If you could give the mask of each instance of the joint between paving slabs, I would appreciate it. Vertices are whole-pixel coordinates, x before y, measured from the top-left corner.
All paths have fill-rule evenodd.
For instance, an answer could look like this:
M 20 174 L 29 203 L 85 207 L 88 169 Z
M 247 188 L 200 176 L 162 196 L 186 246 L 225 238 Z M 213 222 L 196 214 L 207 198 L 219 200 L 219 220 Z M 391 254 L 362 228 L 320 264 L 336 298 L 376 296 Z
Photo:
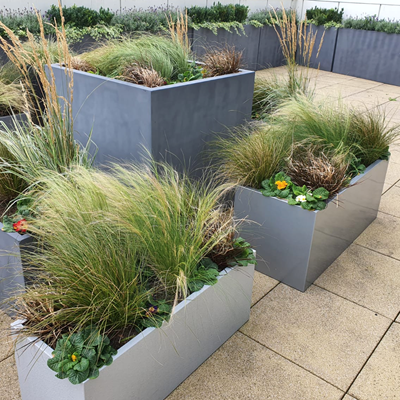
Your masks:
M 252 305 L 251 304 L 251 308 L 252 308 L 268 295 L 270 293 L 278 286 L 282 284 L 281 282 L 278 282 L 275 286 L 268 290 L 267 293 L 266 293 L 258 300 Z

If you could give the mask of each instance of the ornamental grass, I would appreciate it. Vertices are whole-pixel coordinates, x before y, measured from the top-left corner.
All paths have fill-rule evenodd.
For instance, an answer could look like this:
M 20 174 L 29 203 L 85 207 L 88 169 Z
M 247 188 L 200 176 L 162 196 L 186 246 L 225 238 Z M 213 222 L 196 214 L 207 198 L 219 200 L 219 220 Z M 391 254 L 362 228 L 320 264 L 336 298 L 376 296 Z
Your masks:
M 226 178 L 233 182 L 243 185 L 255 188 L 261 188 L 262 181 L 276 173 L 283 167 L 285 160 L 290 154 L 292 141 L 291 136 L 284 131 L 260 122 L 254 122 L 234 129 L 227 135 L 221 136 L 216 140 L 212 142 L 210 152 L 213 159 L 219 170 L 221 177 Z
M 22 335 L 36 335 L 51 345 L 65 332 L 74 332 L 92 324 L 120 345 L 141 330 L 148 315 L 148 309 L 162 302 L 172 307 L 189 294 L 193 284 L 197 285 L 204 271 L 199 264 L 208 256 L 217 257 L 232 252 L 236 223 L 230 210 L 222 206 L 220 202 L 230 186 L 214 186 L 204 181 L 191 182 L 186 175 L 177 174 L 170 165 L 150 163 L 146 165 L 112 166 L 109 173 L 78 168 L 67 175 L 48 173 L 43 179 L 46 190 L 35 196 L 34 209 L 40 210 L 32 228 L 40 247 L 40 253 L 23 255 L 32 268 L 36 280 L 18 300 L 18 312 L 26 321 Z

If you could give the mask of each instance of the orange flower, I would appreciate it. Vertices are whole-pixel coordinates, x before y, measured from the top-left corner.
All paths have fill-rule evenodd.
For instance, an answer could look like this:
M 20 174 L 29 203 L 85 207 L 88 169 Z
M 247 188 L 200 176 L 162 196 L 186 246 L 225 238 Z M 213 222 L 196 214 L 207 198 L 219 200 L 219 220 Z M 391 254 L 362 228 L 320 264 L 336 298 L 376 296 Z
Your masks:
M 72 354 L 71 358 L 74 363 L 77 359 L 77 356 L 74 354 Z
M 277 185 L 277 189 L 280 190 L 281 190 L 285 189 L 288 185 L 289 184 L 285 181 L 276 181 L 275 184 Z

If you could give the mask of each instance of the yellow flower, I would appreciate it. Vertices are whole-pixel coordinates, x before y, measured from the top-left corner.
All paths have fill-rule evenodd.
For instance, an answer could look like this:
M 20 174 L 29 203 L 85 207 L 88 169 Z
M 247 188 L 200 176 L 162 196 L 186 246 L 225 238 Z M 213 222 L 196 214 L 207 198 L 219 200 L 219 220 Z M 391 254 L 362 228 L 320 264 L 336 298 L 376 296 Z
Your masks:
M 74 363 L 77 359 L 77 357 L 74 353 L 71 357 L 71 358 Z
M 285 189 L 288 185 L 289 184 L 285 181 L 276 181 L 275 184 L 277 185 L 277 189 L 280 190 L 281 190 Z

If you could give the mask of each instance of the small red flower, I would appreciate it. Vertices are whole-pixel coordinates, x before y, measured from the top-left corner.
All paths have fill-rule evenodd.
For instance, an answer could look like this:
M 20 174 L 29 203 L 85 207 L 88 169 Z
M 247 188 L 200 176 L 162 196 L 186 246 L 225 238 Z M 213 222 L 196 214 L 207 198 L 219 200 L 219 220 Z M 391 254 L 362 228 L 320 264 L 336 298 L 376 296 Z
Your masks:
M 26 220 L 24 219 L 22 219 L 15 223 L 13 223 L 13 227 L 16 232 L 21 233 L 21 234 L 26 233 L 28 225 Z

